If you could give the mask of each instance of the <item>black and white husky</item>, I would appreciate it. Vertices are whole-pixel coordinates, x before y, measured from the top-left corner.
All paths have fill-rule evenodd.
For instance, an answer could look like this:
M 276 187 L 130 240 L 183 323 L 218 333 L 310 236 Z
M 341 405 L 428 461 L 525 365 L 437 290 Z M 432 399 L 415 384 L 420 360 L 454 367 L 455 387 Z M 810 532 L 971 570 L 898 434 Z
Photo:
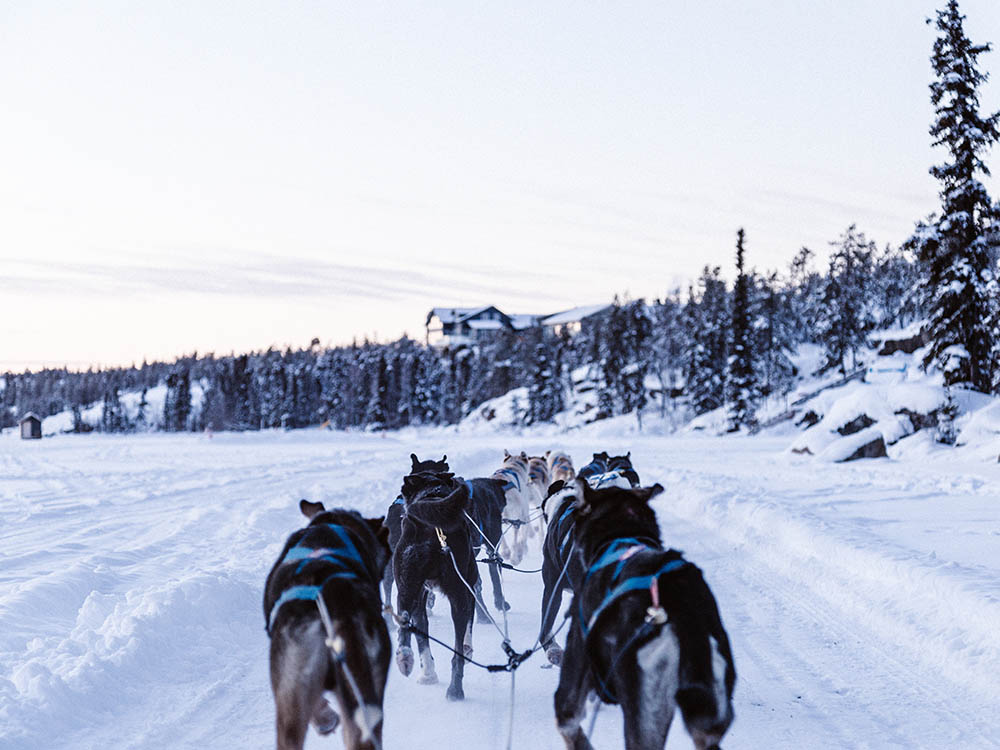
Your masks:
M 302 749 L 310 720 L 321 734 L 333 732 L 342 717 L 345 747 L 366 750 L 381 745 L 383 698 L 391 650 L 387 629 L 382 617 L 378 583 L 390 555 L 382 519 L 364 519 L 354 511 L 339 509 L 326 510 L 322 504 L 301 500 L 300 509 L 311 523 L 290 536 L 266 581 L 263 605 L 266 626 L 270 639 L 270 676 L 276 707 L 277 747 L 281 750 Z M 332 644 L 320 616 L 320 599 L 331 617 Z M 340 710 L 339 718 L 323 696 L 324 690 L 335 693 Z
M 449 700 L 463 700 L 464 655 L 472 656 L 472 627 L 476 590 L 479 580 L 471 527 L 468 521 L 469 485 L 449 473 L 423 472 L 407 476 L 403 483 L 404 508 L 400 538 L 393 552 L 394 577 L 397 588 L 397 612 L 411 623 L 416 631 L 400 626 L 396 665 L 405 676 L 410 674 L 415 663 L 410 645 L 411 634 L 416 636 L 422 672 L 420 682 L 430 684 L 438 682 L 427 636 L 428 627 L 427 604 L 428 589 L 432 587 L 444 593 L 449 601 L 455 635 L 451 679 L 446 695 Z
M 731 699 L 736 676 L 728 639 L 714 599 L 698 568 L 674 550 L 663 550 L 654 511 L 647 504 L 663 487 L 594 490 L 585 484 L 578 487 L 579 498 L 573 538 L 584 565 L 583 577 L 575 592 L 565 654 L 554 699 L 557 725 L 568 748 L 591 748 L 581 726 L 587 696 L 594 690 L 603 702 L 620 704 L 624 715 L 625 747 L 629 750 L 662 750 L 677 707 L 698 750 L 715 749 L 734 718 Z
M 394 550 L 402 532 L 402 518 L 405 501 L 401 489 L 395 500 L 387 507 L 384 524 L 388 530 L 388 541 L 390 550 Z M 450 471 L 445 454 L 440 461 L 434 460 L 420 460 L 414 453 L 410 453 L 411 465 L 410 474 L 414 475 L 422 472 L 445 473 Z M 385 602 L 391 602 L 392 589 L 394 577 L 391 557 L 383 575 L 382 585 L 383 589 L 383 598 Z

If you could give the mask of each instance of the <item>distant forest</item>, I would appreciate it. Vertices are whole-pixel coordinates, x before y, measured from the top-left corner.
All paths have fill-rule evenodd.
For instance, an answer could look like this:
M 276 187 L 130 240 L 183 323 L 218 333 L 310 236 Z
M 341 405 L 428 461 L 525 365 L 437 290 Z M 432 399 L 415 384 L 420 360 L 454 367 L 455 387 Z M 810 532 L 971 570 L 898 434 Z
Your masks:
M 0 426 L 10 427 L 28 410 L 42 417 L 74 409 L 77 431 L 188 430 L 249 430 L 329 424 L 337 428 L 394 429 L 410 425 L 456 424 L 480 404 L 522 386 L 528 389 L 520 420 L 527 424 L 548 421 L 568 403 L 571 373 L 586 364 L 598 394 L 597 418 L 629 413 L 648 405 L 701 413 L 733 400 L 734 321 L 744 320 L 746 355 L 752 360 L 742 386 L 749 404 L 790 389 L 795 374 L 788 355 L 803 341 L 824 345 L 828 354 L 827 367 L 846 371 L 869 333 L 879 327 L 910 322 L 923 314 L 912 291 L 918 279 L 917 266 L 904 250 L 880 249 L 852 226 L 833 245 L 830 264 L 823 274 L 812 268 L 815 253 L 803 247 L 784 272 L 742 273 L 733 288 L 722 280 L 720 267 L 706 267 L 695 285 L 652 302 L 619 300 L 602 316 L 585 322 L 579 334 L 555 336 L 540 327 L 519 331 L 499 330 L 488 342 L 441 352 L 408 338 L 386 343 L 363 342 L 344 347 L 271 350 L 239 355 L 191 355 L 170 363 L 145 363 L 139 367 L 73 372 L 62 369 L 4 375 L 0 404 Z M 168 387 L 162 412 L 126 410 L 120 401 L 123 391 L 139 392 L 161 385 Z M 86 422 L 79 413 L 102 401 L 101 419 Z M 204 391 L 199 409 L 192 404 L 192 384 Z
M 706 267 L 695 284 L 647 304 L 644 300 L 618 300 L 608 313 L 573 336 L 547 337 L 541 328 L 503 332 L 481 345 L 438 352 L 408 338 L 388 343 L 365 342 L 330 349 L 272 350 L 240 355 L 183 357 L 174 362 L 78 373 L 55 369 L 0 377 L 0 426 L 9 427 L 30 410 L 42 417 L 73 410 L 73 429 L 110 431 L 294 428 L 327 423 L 338 428 L 393 429 L 409 425 L 455 424 L 485 401 L 524 386 L 528 397 L 516 419 L 526 425 L 550 420 L 563 409 L 571 392 L 571 374 L 585 364 L 598 397 L 595 418 L 640 411 L 652 400 L 660 408 L 683 408 L 692 416 L 725 406 L 731 431 L 753 427 L 761 399 L 789 391 L 796 375 L 789 356 L 800 343 L 818 343 L 827 354 L 822 369 L 852 370 L 872 331 L 919 321 L 925 366 L 941 372 L 945 387 L 960 386 L 990 394 L 1000 391 L 1000 203 L 993 202 L 980 178 L 990 173 L 984 159 L 1000 136 L 1000 113 L 980 114 L 979 89 L 989 76 L 978 64 L 991 45 L 972 43 L 966 36 L 957 0 L 949 0 L 933 21 L 938 32 L 930 60 L 935 75 L 929 87 L 935 115 L 928 132 L 945 159 L 929 169 L 940 185 L 940 210 L 917 224 L 915 234 L 900 247 L 879 247 L 853 224 L 832 242 L 828 263 L 817 271 L 815 253 L 803 247 L 783 271 L 748 271 L 747 239 L 741 229 L 735 236 L 735 284 L 727 286 L 718 267 Z M 143 397 L 136 413 L 123 407 L 120 394 L 167 386 L 161 413 L 150 413 Z M 88 424 L 80 412 L 101 401 L 101 417 Z M 194 383 L 203 394 L 197 409 L 191 396 Z

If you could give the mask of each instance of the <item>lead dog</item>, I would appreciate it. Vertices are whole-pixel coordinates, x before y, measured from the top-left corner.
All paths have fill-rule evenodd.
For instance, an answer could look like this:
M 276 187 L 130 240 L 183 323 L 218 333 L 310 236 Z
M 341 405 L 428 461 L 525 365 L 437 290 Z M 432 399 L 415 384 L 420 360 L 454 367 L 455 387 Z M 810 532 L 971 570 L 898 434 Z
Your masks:
M 323 504 L 301 500 L 300 509 L 311 523 L 291 535 L 267 578 L 263 603 L 266 626 L 270 641 L 270 677 L 276 708 L 277 747 L 281 750 L 301 750 L 310 720 L 322 735 L 334 731 L 340 719 L 323 697 L 324 690 L 335 692 L 343 722 L 343 735 L 346 748 L 367 750 L 381 745 L 383 698 L 391 647 L 381 611 L 378 583 L 389 556 L 383 519 L 364 519 L 354 511 L 324 508 Z M 329 613 L 335 637 L 342 645 L 341 658 L 335 658 L 326 642 L 328 635 L 322 624 L 318 601 L 321 597 Z M 349 669 L 360 693 L 361 705 L 344 671 Z
M 677 707 L 698 750 L 716 749 L 733 718 L 731 699 L 736 676 L 729 642 L 714 599 L 698 568 L 674 550 L 663 550 L 655 514 L 647 504 L 663 487 L 593 490 L 586 484 L 578 488 L 579 499 L 573 538 L 586 568 L 571 605 L 572 618 L 559 683 L 554 699 L 557 725 L 568 748 L 583 749 L 592 747 L 581 729 L 585 700 L 595 690 L 603 702 L 620 704 L 623 714 L 626 750 L 662 750 Z

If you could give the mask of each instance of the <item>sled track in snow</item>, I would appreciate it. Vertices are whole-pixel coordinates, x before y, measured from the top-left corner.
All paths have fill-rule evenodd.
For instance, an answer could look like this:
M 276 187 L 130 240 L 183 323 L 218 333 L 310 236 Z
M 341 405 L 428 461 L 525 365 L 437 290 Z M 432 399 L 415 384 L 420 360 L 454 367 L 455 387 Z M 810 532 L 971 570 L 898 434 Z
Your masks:
M 737 718 L 725 746 L 839 748 L 996 747 L 1000 721 L 983 691 L 1000 669 L 996 646 L 981 638 L 996 611 L 995 567 L 935 560 L 881 526 L 838 511 L 856 492 L 887 498 L 941 497 L 955 503 L 999 496 L 991 477 L 957 472 L 934 482 L 884 463 L 871 469 L 824 468 L 832 477 L 814 476 L 812 465 L 782 458 L 774 441 L 614 437 L 473 437 L 438 431 L 383 437 L 321 433 L 200 436 L 66 437 L 28 446 L 0 440 L 0 522 L 3 526 L 0 573 L 0 748 L 177 748 L 273 746 L 273 710 L 267 676 L 267 644 L 259 602 L 265 576 L 287 535 L 303 523 L 295 507 L 300 496 L 379 515 L 395 495 L 411 450 L 430 457 L 444 453 L 464 476 L 488 475 L 498 466 L 501 449 L 566 447 L 580 465 L 594 449 L 630 449 L 644 482 L 660 481 L 668 490 L 654 502 L 667 543 L 681 549 L 706 572 L 732 640 L 739 678 L 735 696 Z M 443 685 L 421 686 L 391 668 L 386 708 L 386 747 L 504 746 L 509 677 L 467 668 L 465 703 L 445 702 Z M 537 654 L 519 669 L 514 747 L 562 748 L 551 712 L 557 673 Z M 513 645 L 527 649 L 538 634 L 541 578 L 505 572 Z M 605 707 L 596 723 L 595 746 L 616 748 L 621 743 L 619 711 Z M 475 626 L 475 658 L 485 662 L 506 661 L 492 627 Z M 432 633 L 451 639 L 444 601 L 431 618 Z M 677 721 L 667 748 L 692 746 Z M 340 739 L 311 736 L 307 748 L 341 747 Z M 440 673 L 449 655 L 434 649 Z M 537 568 L 537 550 L 524 565 Z

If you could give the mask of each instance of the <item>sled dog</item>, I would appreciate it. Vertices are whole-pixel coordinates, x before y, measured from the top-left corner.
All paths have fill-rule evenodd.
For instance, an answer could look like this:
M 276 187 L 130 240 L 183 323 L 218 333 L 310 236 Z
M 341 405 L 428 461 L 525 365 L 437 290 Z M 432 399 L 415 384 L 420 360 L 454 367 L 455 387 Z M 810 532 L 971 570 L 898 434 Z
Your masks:
M 679 710 L 697 750 L 717 749 L 734 716 L 731 699 L 736 676 L 729 642 L 714 599 L 698 568 L 674 549 L 663 550 L 655 514 L 647 504 L 663 487 L 593 490 L 586 484 L 578 487 L 577 519 L 572 536 L 585 565 L 582 580 L 575 591 L 565 654 L 554 699 L 557 725 L 568 748 L 591 748 L 581 728 L 586 698 L 594 690 L 602 702 L 620 704 L 624 718 L 624 746 L 630 750 L 664 748 L 675 709 Z
M 390 555 L 382 519 L 365 519 L 352 510 L 324 508 L 323 504 L 301 500 L 300 510 L 311 522 L 290 536 L 266 580 L 263 607 L 266 627 L 270 640 L 270 677 L 276 708 L 277 747 L 281 750 L 301 750 L 310 721 L 320 734 L 330 734 L 342 720 L 345 747 L 368 750 L 381 745 L 383 698 L 391 650 L 387 629 L 382 617 L 378 583 Z M 333 633 L 328 634 L 321 619 L 320 605 L 329 612 Z M 340 713 L 339 717 L 324 697 L 324 690 L 335 694 Z M 338 649 L 333 651 L 327 641 L 331 636 Z
M 505 450 L 503 465 L 493 474 L 493 478 L 502 481 L 506 500 L 503 515 L 505 524 L 512 527 L 505 530 L 502 539 L 501 555 L 513 565 L 518 565 L 526 553 L 527 539 L 534 533 L 528 524 L 532 492 L 529 486 L 529 476 L 528 472 L 529 460 L 525 452 L 514 455 Z

